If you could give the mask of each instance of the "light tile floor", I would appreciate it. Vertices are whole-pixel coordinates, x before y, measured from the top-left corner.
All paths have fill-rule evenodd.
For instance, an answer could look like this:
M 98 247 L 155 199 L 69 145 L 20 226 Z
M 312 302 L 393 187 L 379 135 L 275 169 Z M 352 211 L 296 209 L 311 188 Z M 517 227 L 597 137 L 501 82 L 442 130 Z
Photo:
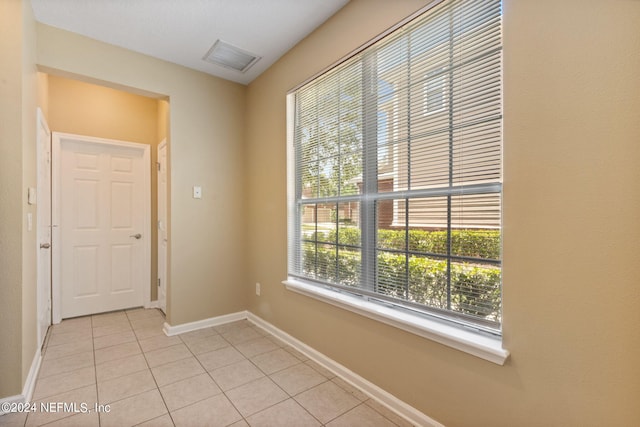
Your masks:
M 76 404 L 76 412 L 65 410 L 64 406 L 54 406 L 58 411 L 7 414 L 0 417 L 0 426 L 155 426 L 296 426 L 410 426 L 407 422 L 275 337 L 247 321 L 236 322 L 170 337 L 163 334 L 164 317 L 160 311 L 153 309 L 136 309 L 66 320 L 50 329 L 32 401 L 40 408 L 40 402 Z

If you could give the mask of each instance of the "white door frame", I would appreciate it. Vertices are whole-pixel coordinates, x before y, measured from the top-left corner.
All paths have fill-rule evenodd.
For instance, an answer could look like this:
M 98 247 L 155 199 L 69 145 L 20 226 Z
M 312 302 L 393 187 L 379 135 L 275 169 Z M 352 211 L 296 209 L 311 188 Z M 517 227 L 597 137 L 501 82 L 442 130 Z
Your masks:
M 52 231 L 52 319 L 54 324 L 60 323 L 62 319 L 61 298 L 61 250 L 60 241 L 61 191 L 60 187 L 61 175 L 60 165 L 61 155 L 61 139 L 72 140 L 77 143 L 103 144 L 109 146 L 132 148 L 143 151 L 144 175 L 143 190 L 145 195 L 144 212 L 143 211 L 145 235 L 150 235 L 151 188 L 150 175 L 150 146 L 145 144 L 56 132 L 52 133 Z M 148 308 L 150 304 L 150 294 L 151 278 L 150 239 L 144 239 L 143 247 L 144 255 L 144 262 L 142 266 L 144 273 L 143 288 L 142 292 L 144 307 Z
M 158 277 L 160 281 L 158 289 L 158 307 L 166 314 L 166 296 L 168 285 L 168 242 L 163 242 L 162 231 L 168 237 L 168 225 L 167 221 L 168 207 L 168 186 L 165 186 L 163 193 L 160 178 L 161 173 L 167 173 L 167 168 L 168 158 L 166 154 L 168 149 L 166 139 L 162 139 L 157 148 L 157 160 L 159 165 L 157 185 L 158 231 L 158 241 L 157 245 L 158 251 Z M 165 151 L 165 163 L 161 165 L 160 158 L 160 153 L 163 148 Z M 164 217 L 164 223 L 159 219 Z M 162 257 L 160 251 L 165 251 Z M 164 206 L 164 213 L 160 212 Z M 161 291 L 161 287 L 163 298 L 161 298 Z
M 43 346 L 48 327 L 51 323 L 51 284 L 52 275 L 51 252 L 52 235 L 51 198 L 51 133 L 41 108 L 37 108 L 37 181 L 36 202 L 37 268 L 37 332 L 38 348 Z

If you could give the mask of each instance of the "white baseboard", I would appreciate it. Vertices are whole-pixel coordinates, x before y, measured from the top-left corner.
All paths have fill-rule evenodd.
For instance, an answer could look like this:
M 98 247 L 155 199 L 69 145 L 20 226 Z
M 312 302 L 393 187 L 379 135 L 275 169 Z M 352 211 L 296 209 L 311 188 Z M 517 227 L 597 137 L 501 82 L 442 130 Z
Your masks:
M 42 356 L 40 348 L 38 348 L 33 360 L 21 394 L 0 399 L 0 408 L 4 406 L 5 403 L 21 403 L 30 402 L 34 392 L 37 378 L 42 360 Z M 6 414 L 0 409 L 0 416 Z
M 247 312 L 243 311 L 226 315 L 215 317 L 193 322 L 172 326 L 165 322 L 163 328 L 164 333 L 168 336 L 171 336 L 197 330 L 209 327 L 216 326 L 236 321 L 247 319 Z
M 153 300 L 155 301 L 151 301 L 146 304 L 145 303 L 145 308 L 148 309 L 150 309 L 159 308 L 159 304 L 158 300 Z
M 327 369 L 353 386 L 359 389 L 392 411 L 412 424 L 417 426 L 440 427 L 444 427 L 443 425 L 362 377 L 352 371 L 309 346 L 250 312 L 246 315 L 248 320 L 277 337 L 320 365 Z
M 314 361 L 355 387 L 359 389 L 407 421 L 416 426 L 435 427 L 444 427 L 442 424 L 416 409 L 335 361 L 252 313 L 244 311 L 174 326 L 165 323 L 163 330 L 167 336 L 171 336 L 210 327 L 246 319 L 280 339 Z
M 28 375 L 24 386 L 22 395 L 24 396 L 26 402 L 30 402 L 34 392 L 37 378 L 40 368 L 42 360 L 41 348 L 38 348 L 35 355 Z

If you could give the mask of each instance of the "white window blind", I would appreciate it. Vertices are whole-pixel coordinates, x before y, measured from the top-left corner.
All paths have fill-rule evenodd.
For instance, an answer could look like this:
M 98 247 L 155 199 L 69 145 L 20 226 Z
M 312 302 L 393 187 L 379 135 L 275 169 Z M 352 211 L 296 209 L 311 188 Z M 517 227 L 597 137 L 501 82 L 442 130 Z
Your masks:
M 499 0 L 473 1 L 452 0 L 441 3 L 294 91 L 291 129 L 289 213 L 289 276 L 342 292 L 347 292 L 404 310 L 463 323 L 494 334 L 501 333 L 501 195 L 502 187 L 501 4 Z

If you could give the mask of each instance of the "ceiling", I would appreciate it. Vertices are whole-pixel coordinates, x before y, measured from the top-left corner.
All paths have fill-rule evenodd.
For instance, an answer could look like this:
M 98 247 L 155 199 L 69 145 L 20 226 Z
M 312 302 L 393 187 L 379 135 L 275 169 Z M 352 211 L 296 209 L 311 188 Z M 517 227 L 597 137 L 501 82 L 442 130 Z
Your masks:
M 229 80 L 244 84 L 248 84 L 306 36 L 346 4 L 350 0 L 31 0 L 36 21 L 76 33 Z M 261 57 L 253 66 L 243 73 L 204 61 L 203 57 L 218 39 Z

